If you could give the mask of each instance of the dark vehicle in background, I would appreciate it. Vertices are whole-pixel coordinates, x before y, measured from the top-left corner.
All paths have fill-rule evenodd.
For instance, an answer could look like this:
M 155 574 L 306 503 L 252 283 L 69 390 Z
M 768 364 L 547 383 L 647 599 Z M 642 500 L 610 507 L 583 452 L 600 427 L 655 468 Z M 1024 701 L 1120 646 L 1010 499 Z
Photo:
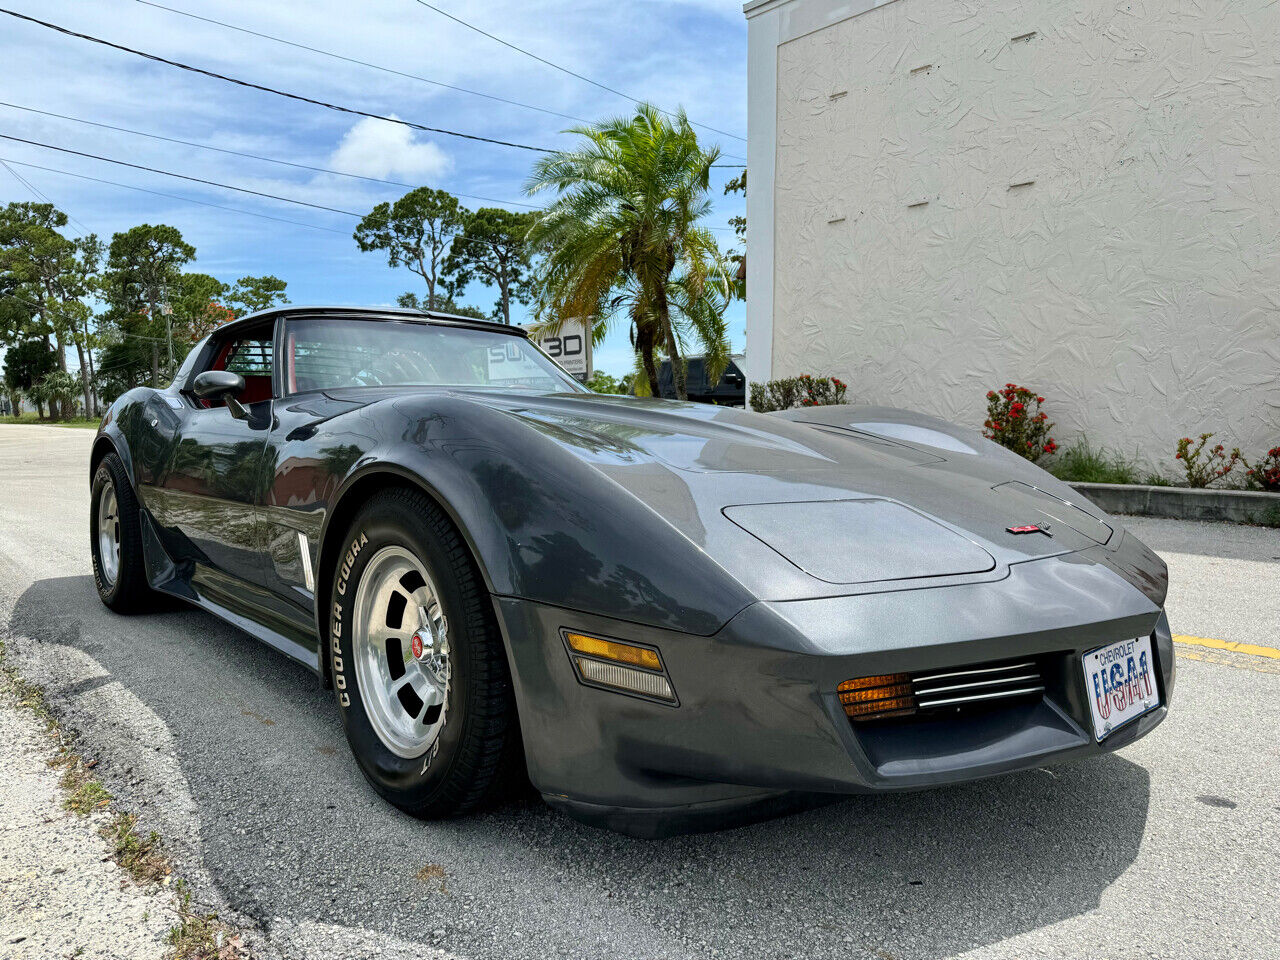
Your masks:
M 744 407 L 746 399 L 746 378 L 742 366 L 745 358 L 741 354 L 733 356 L 718 381 L 713 384 L 708 382 L 707 371 L 703 356 L 686 357 L 687 372 L 686 387 L 687 399 L 692 402 L 709 403 L 727 406 Z M 676 399 L 676 394 L 670 360 L 662 360 L 659 366 L 658 379 L 661 395 L 665 399 Z
M 309 667 L 333 693 L 355 760 L 376 792 L 422 818 L 464 814 L 527 777 L 547 801 L 588 822 L 645 836 L 722 826 L 821 797 L 952 783 L 1114 750 L 1148 733 L 1167 716 L 1175 676 L 1164 564 L 1132 535 L 1060 481 L 974 432 L 921 414 L 878 407 L 828 406 L 763 415 L 721 406 L 591 394 L 541 353 L 518 327 L 412 311 L 285 307 L 232 321 L 195 346 L 167 389 L 134 388 L 111 404 L 92 446 L 90 540 L 95 584 L 104 603 L 121 613 L 151 610 L 156 592 L 179 597 L 238 626 Z M 1098 784 L 1098 817 L 1108 816 L 1106 784 Z

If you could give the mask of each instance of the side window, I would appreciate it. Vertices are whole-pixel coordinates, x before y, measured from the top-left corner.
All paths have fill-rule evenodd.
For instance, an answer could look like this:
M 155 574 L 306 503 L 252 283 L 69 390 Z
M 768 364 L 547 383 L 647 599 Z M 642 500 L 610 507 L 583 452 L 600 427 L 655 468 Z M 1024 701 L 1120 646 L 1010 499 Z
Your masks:
M 247 378 L 251 376 L 264 376 L 270 378 L 272 371 L 272 362 L 273 344 L 272 340 L 252 339 L 245 339 L 233 343 L 227 356 L 224 369 L 241 375 Z
M 246 405 L 269 400 L 273 395 L 272 367 L 274 350 L 270 329 L 256 331 L 245 336 L 222 343 L 216 350 L 210 369 L 227 371 L 238 374 L 245 380 L 245 388 L 238 399 Z

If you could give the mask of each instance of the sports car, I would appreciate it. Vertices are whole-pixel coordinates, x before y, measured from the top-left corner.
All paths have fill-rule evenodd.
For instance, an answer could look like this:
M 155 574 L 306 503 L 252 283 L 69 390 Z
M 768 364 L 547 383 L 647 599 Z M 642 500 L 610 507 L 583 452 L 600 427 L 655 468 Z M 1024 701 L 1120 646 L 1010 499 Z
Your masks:
M 91 552 L 97 591 L 114 611 L 147 611 L 159 593 L 184 598 L 307 665 L 332 692 L 356 762 L 375 791 L 400 808 L 427 819 L 462 814 L 528 782 L 551 804 L 587 822 L 642 836 L 715 828 L 843 794 L 926 788 L 1112 751 L 1146 735 L 1166 717 L 1176 678 L 1163 562 L 1124 528 L 1048 473 L 970 430 L 925 415 L 877 406 L 817 406 L 770 414 L 692 403 L 593 394 L 567 375 L 516 327 L 426 312 L 288 306 L 231 321 L 193 348 L 167 389 L 133 388 L 110 405 L 91 450 Z

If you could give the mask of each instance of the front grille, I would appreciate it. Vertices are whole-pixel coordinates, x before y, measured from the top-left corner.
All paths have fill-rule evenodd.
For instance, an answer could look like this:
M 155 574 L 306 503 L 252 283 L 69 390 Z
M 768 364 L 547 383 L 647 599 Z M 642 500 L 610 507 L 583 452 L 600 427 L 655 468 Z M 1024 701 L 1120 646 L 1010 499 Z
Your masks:
M 1033 659 L 1014 662 L 916 674 L 912 676 L 913 693 L 919 710 L 949 707 L 960 707 L 1041 694 L 1045 689 L 1039 668 Z
M 1022 659 L 906 674 L 880 675 L 849 680 L 839 684 L 838 695 L 846 714 L 854 721 L 910 716 L 928 713 L 965 711 L 1041 696 L 1045 689 L 1040 663 L 1032 659 Z

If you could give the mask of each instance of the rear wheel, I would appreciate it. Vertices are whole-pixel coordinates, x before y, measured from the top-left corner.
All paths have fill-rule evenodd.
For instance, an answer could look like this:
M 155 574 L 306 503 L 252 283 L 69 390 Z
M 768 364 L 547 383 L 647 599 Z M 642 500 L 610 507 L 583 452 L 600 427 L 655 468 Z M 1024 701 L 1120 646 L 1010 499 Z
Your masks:
M 466 812 L 492 797 L 519 755 L 519 737 L 505 652 L 492 609 L 469 552 L 451 522 L 433 501 L 414 490 L 392 490 L 379 494 L 361 509 L 347 534 L 335 573 L 328 648 L 336 693 L 349 743 L 366 778 L 381 795 L 407 812 L 424 817 L 444 817 Z
M 149 592 L 143 558 L 139 507 L 123 465 L 117 454 L 113 452 L 104 457 L 94 475 L 91 492 L 90 542 L 95 585 L 102 601 L 110 608 L 122 614 L 138 611 Z

